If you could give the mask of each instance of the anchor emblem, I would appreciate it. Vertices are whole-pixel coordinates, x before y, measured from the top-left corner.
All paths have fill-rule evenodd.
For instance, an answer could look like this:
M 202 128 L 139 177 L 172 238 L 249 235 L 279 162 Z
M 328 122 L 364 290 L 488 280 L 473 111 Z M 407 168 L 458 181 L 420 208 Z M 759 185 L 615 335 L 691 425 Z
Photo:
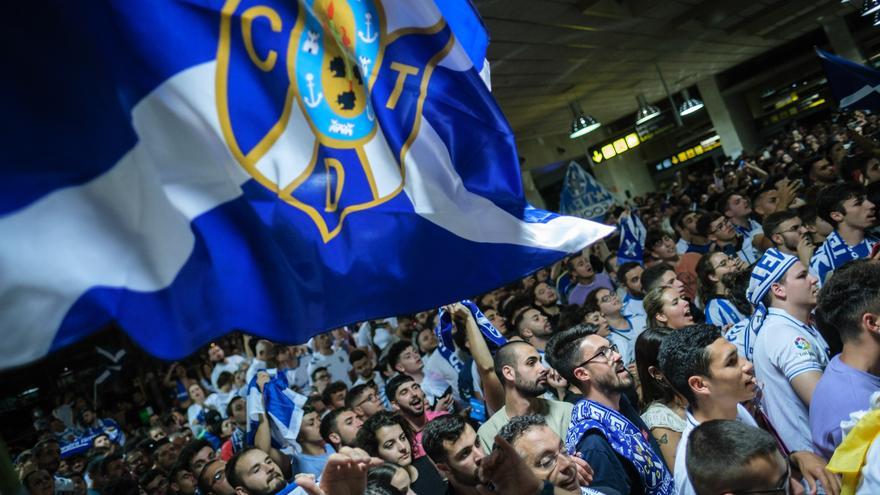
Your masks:
M 309 98 L 302 97 L 304 102 L 309 108 L 315 108 L 319 105 L 323 98 L 323 93 L 319 92 L 316 97 L 314 90 L 314 77 L 312 73 L 307 73 L 305 77 L 307 81 L 307 86 L 309 93 Z
M 364 16 L 366 28 L 366 35 L 363 31 L 358 31 L 358 37 L 365 43 L 370 44 L 376 41 L 378 37 L 378 33 L 371 33 L 371 22 L 372 16 L 368 11 Z

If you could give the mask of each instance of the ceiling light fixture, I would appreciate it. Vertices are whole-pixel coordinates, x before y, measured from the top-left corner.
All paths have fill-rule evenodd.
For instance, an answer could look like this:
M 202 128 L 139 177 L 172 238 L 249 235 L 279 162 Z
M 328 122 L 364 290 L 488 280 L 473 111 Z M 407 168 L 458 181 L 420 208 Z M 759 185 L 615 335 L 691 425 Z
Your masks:
M 593 117 L 584 113 L 577 102 L 573 102 L 570 106 L 574 117 L 571 124 L 570 134 L 570 138 L 574 139 L 585 135 L 600 127 L 602 125 Z
M 865 0 L 861 12 L 861 16 L 866 16 L 876 12 L 880 10 L 880 0 Z
M 640 125 L 659 116 L 661 112 L 659 108 L 653 105 L 649 105 L 643 95 L 638 95 L 637 100 L 639 104 L 639 109 L 636 114 L 635 123 L 636 125 Z
M 705 106 L 701 100 L 695 98 L 691 98 L 687 89 L 682 89 L 682 96 L 684 101 L 680 107 L 679 112 L 681 116 L 685 116 L 693 113 L 703 108 Z

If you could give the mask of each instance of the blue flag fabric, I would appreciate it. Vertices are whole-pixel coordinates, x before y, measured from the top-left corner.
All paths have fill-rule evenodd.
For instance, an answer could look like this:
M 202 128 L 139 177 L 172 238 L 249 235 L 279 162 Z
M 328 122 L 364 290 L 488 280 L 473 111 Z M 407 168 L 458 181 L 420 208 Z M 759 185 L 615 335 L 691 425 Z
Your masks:
M 817 54 L 820 58 L 833 94 L 841 109 L 860 110 L 880 110 L 880 71 L 824 51 L 817 49 Z
M 620 241 L 617 254 L 619 265 L 628 262 L 632 262 L 643 263 L 645 245 L 647 234 L 647 230 L 636 211 L 629 211 L 623 213 L 620 217 L 618 222 L 620 230 Z
M 303 406 L 308 398 L 291 390 L 285 373 L 278 373 L 273 370 L 260 370 L 269 373 L 273 377 L 264 385 L 262 393 L 256 383 L 256 374 L 248 384 L 246 401 L 247 405 L 248 426 L 246 436 L 247 445 L 254 445 L 255 434 L 260 422 L 261 415 L 265 414 L 269 424 L 272 447 L 289 454 L 298 453 L 302 450 L 296 439 L 303 419 Z
M 564 177 L 563 186 L 560 198 L 560 210 L 562 214 L 575 216 L 595 221 L 601 221 L 609 209 L 614 203 L 614 198 L 608 190 L 591 175 L 586 172 L 577 162 L 571 161 Z
M 279 342 L 301 343 L 314 334 L 349 323 L 426 309 L 506 284 L 585 246 L 610 232 L 603 226 L 534 209 L 525 202 L 513 133 L 478 72 L 488 38 L 468 0 L 434 2 L 423 0 L 180 0 L 72 2 L 37 0 L 5 10 L 4 39 L 10 76 L 3 78 L 4 152 L 0 200 L 0 323 L 5 337 L 0 345 L 0 369 L 27 363 L 115 321 L 145 350 L 164 359 L 179 359 L 230 329 L 242 329 Z M 14 48 L 28 38 L 28 50 Z M 59 46 L 76 57 L 58 55 Z

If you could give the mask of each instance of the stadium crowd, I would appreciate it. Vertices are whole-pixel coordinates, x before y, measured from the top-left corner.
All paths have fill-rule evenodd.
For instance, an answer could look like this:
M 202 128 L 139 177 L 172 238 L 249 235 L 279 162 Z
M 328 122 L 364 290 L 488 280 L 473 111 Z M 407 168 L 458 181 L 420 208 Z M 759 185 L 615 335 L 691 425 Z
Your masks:
M 83 389 L 57 390 L 34 414 L 33 443 L 26 449 L 13 447 L 14 464 L 26 492 L 32 494 L 276 494 L 280 493 L 371 494 L 581 493 L 585 494 L 880 493 L 880 393 L 880 269 L 875 205 L 880 199 L 880 150 L 874 137 L 880 128 L 876 115 L 834 113 L 814 123 L 792 126 L 761 149 L 720 163 L 712 174 L 680 174 L 671 188 L 639 197 L 608 212 L 606 223 L 620 226 L 616 235 L 503 288 L 430 311 L 356 324 L 313 337 L 306 345 L 283 345 L 238 332 L 209 345 L 198 355 L 153 371 L 152 384 L 163 389 L 163 403 L 156 403 L 142 385 L 129 385 L 130 401 L 90 404 Z M 629 236 L 639 240 L 641 260 L 620 249 Z

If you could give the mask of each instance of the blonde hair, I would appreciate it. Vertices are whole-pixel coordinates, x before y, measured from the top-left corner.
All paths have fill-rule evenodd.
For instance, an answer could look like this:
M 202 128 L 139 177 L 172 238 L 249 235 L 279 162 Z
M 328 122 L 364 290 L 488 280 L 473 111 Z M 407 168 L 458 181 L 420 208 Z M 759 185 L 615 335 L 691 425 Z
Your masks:
M 648 292 L 644 298 L 643 303 L 644 308 L 647 315 L 647 328 L 653 328 L 664 327 L 664 324 L 656 320 L 656 316 L 662 313 L 664 302 L 662 297 L 665 290 L 675 290 L 674 288 L 666 286 L 660 286 L 652 289 Z

